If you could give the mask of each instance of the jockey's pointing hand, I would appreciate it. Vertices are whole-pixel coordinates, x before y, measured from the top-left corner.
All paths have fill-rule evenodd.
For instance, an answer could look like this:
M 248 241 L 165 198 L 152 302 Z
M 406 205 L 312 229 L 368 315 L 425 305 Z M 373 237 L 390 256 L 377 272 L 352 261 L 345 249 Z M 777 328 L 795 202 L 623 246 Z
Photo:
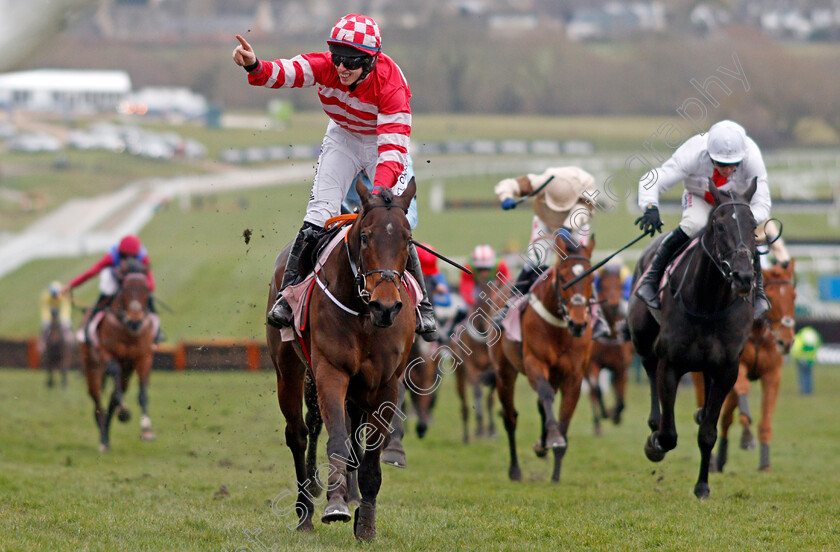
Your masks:
M 649 205 L 644 212 L 644 214 L 635 221 L 634 224 L 638 224 L 640 229 L 641 229 L 647 234 L 654 236 L 657 231 L 661 232 L 663 224 L 660 218 L 658 207 L 654 205 Z
M 256 63 L 257 58 L 250 44 L 240 35 L 236 35 L 237 40 L 241 43 L 233 50 L 233 58 L 236 64 L 243 67 Z

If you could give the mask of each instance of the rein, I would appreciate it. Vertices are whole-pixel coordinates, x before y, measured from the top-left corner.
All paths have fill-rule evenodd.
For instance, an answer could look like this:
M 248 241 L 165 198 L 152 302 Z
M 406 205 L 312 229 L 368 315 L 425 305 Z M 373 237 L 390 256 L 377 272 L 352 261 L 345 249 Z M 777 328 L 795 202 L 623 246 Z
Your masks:
M 551 283 L 551 288 L 558 302 L 558 306 L 556 314 L 550 312 L 540 300 L 532 293 L 529 297 L 529 303 L 534 310 L 547 322 L 556 327 L 567 327 L 570 314 L 567 306 L 587 306 L 587 299 L 581 293 L 574 293 L 568 300 L 563 297 L 560 287 L 567 282 L 557 269 L 553 269 L 553 275 Z M 589 264 L 591 260 L 585 256 L 579 255 L 568 255 L 561 260 L 557 268 L 568 260 L 579 261 L 584 261 Z

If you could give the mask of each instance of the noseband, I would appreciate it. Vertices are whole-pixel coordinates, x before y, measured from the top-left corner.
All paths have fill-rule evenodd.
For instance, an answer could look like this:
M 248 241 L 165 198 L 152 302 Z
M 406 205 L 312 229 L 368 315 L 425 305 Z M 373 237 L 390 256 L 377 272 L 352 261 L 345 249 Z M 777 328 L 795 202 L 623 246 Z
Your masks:
M 738 231 L 738 242 L 735 248 L 725 254 L 721 254 L 715 255 L 709 251 L 705 242 L 705 232 L 701 235 L 700 242 L 702 248 L 705 254 L 709 257 L 713 264 L 719 271 L 727 283 L 731 282 L 733 277 L 733 269 L 729 260 L 741 253 L 745 253 L 751 261 L 753 252 L 747 245 L 744 236 L 742 235 L 740 225 L 736 224 Z M 709 216 L 709 221 L 719 208 L 726 206 L 744 206 L 750 208 L 749 203 L 738 201 L 731 201 L 722 203 L 714 207 Z
M 384 282 L 392 282 L 399 292 L 399 283 L 403 277 L 403 272 L 394 270 L 384 269 L 376 269 L 367 271 L 363 271 L 362 264 L 361 243 L 358 250 L 358 257 L 355 263 L 352 258 L 347 237 L 349 235 L 349 231 L 345 238 L 344 242 L 348 260 L 354 277 L 354 283 L 357 295 L 366 305 L 369 303 L 372 293 L 367 291 L 366 286 L 368 277 L 374 274 L 380 274 L 380 279 L 374 286 L 373 291 Z M 360 234 L 360 242 L 361 240 L 361 220 L 367 213 L 376 208 L 385 208 L 389 210 L 392 208 L 398 208 L 406 214 L 408 210 L 394 204 L 386 203 L 388 204 L 375 205 L 364 210 L 360 217 L 355 224 L 359 224 Z

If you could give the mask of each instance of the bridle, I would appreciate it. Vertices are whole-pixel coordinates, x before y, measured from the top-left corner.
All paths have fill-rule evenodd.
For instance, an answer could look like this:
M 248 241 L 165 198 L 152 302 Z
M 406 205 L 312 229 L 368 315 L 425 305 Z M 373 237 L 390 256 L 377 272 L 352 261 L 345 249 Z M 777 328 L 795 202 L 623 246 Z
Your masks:
M 568 260 L 577 261 L 585 261 L 587 265 L 591 263 L 590 259 L 581 255 L 569 255 L 563 258 L 555 271 L 552 283 L 553 290 L 558 301 L 558 310 L 557 314 L 560 319 L 568 322 L 570 316 L 569 307 L 587 307 L 588 301 L 582 293 L 574 293 L 567 299 L 563 297 L 561 286 L 566 283 L 566 279 L 560 274 L 559 267 Z
M 717 249 L 716 243 L 714 248 L 717 255 L 713 254 L 708 248 L 704 240 L 706 233 L 704 232 L 700 238 L 700 244 L 704 253 L 709 257 L 713 264 L 719 271 L 727 283 L 731 282 L 733 277 L 733 270 L 729 260 L 740 254 L 745 254 L 752 261 L 753 252 L 748 246 L 742 233 L 740 225 L 736 224 L 738 231 L 738 242 L 734 248 L 722 255 Z M 716 211 L 720 208 L 726 206 L 744 206 L 749 210 L 751 204 L 741 201 L 730 201 L 721 203 L 714 207 L 709 216 L 709 220 L 711 221 Z M 716 233 L 714 227 L 712 231 Z
M 362 265 L 362 254 L 361 241 L 366 238 L 361 231 L 361 220 L 371 211 L 376 208 L 385 208 L 389 210 L 392 208 L 397 208 L 407 214 L 407 209 L 392 203 L 387 203 L 368 207 L 361 214 L 354 223 L 358 225 L 360 235 L 357 260 L 353 260 L 349 245 L 349 232 L 345 236 L 344 243 L 349 264 L 354 277 L 354 283 L 356 290 L 356 294 L 366 306 L 369 303 L 372 293 L 378 286 L 384 282 L 392 282 L 399 293 L 399 284 L 402 280 L 404 271 L 400 271 L 387 269 L 376 269 L 364 271 Z M 374 274 L 379 274 L 380 278 L 369 293 L 366 288 L 367 278 Z
M 783 316 L 776 318 L 770 316 L 772 308 L 765 313 L 764 318 L 770 326 L 770 330 L 776 339 L 779 339 L 777 332 L 779 328 L 795 328 L 795 321 L 793 317 L 789 316 Z M 794 285 L 792 280 L 769 280 L 764 282 L 765 289 L 766 288 L 772 285 L 785 286 L 789 286 L 793 289 Z
M 124 306 L 124 294 L 126 290 L 124 280 L 118 292 L 116 299 L 113 303 L 117 306 L 111 309 L 120 323 L 124 326 L 129 333 L 133 335 L 137 335 L 143 327 L 143 323 L 146 319 L 148 314 L 148 301 L 144 304 L 143 302 L 133 298 L 132 301 L 138 301 L 143 315 L 139 320 L 132 320 L 129 315 Z M 145 278 L 145 275 L 141 273 L 131 273 L 139 275 Z

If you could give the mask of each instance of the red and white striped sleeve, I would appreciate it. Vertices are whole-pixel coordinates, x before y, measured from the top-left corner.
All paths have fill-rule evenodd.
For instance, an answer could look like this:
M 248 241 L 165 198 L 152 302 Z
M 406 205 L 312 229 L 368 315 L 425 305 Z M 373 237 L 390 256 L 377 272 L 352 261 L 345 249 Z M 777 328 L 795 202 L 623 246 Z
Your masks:
M 248 74 L 248 81 L 251 85 L 272 88 L 299 88 L 310 87 L 323 82 L 332 66 L 328 52 L 298 55 L 290 59 L 279 59 L 272 61 L 261 60 L 256 68 Z
M 389 188 L 393 187 L 406 166 L 410 139 L 412 120 L 409 101 L 410 93 L 401 73 L 398 72 L 395 77 L 402 79 L 403 85 L 394 87 L 389 94 L 381 99 L 377 121 L 377 135 L 378 153 L 377 168 L 375 173 L 374 186 Z

